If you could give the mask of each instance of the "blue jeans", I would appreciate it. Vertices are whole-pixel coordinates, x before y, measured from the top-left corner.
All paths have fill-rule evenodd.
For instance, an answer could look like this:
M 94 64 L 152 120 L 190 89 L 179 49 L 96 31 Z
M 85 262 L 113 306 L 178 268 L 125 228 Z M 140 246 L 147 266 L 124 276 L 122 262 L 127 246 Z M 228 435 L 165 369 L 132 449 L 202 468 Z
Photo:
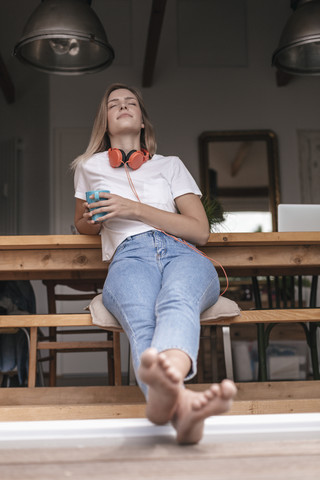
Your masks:
M 200 313 L 215 303 L 219 297 L 220 289 L 218 276 L 212 262 L 187 246 L 158 231 L 150 231 L 127 238 L 120 244 L 110 265 L 103 291 L 103 304 L 119 321 L 127 335 L 131 348 L 133 366 L 141 389 L 147 396 L 147 388 L 139 379 L 137 373 L 141 355 L 146 349 L 152 346 L 159 352 L 170 349 L 180 349 L 191 358 L 192 366 L 186 378 L 190 379 L 195 375 L 200 335 Z

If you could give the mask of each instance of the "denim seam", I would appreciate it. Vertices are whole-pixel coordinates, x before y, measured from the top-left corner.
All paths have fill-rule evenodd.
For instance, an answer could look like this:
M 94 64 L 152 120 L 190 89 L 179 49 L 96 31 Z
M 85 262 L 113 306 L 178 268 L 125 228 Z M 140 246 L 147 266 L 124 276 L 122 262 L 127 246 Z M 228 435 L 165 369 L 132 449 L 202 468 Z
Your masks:
M 198 306 L 205 295 L 206 295 L 209 290 L 212 286 L 213 284 L 217 279 L 217 274 L 216 272 L 216 276 L 212 278 L 211 282 L 210 283 L 206 289 L 199 298 L 198 304 Z M 219 299 L 219 294 L 218 297 Z
M 123 312 L 123 316 L 125 317 L 126 324 L 131 333 L 132 337 L 132 341 L 133 340 L 135 345 L 137 345 L 136 338 L 134 331 L 133 331 L 131 326 L 126 315 Z M 109 290 L 107 286 L 105 286 L 105 288 L 108 292 L 108 293 L 119 310 L 120 311 L 122 311 L 118 302 L 111 291 Z M 128 333 L 127 336 L 128 338 Z

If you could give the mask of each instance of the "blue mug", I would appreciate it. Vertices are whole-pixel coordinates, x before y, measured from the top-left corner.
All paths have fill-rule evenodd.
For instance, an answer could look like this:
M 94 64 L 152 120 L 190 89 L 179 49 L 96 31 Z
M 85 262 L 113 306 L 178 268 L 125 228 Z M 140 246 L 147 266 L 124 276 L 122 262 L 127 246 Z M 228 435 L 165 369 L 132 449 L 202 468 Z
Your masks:
M 110 191 L 108 190 L 98 190 L 96 191 L 90 191 L 86 192 L 86 199 L 89 204 L 92 203 L 97 202 L 101 200 L 99 194 L 102 193 L 110 193 Z M 92 216 L 92 220 L 97 221 L 98 218 L 105 216 L 107 212 L 102 212 L 104 213 L 97 213 Z M 94 198 L 90 198 L 93 194 Z M 96 209 L 89 209 L 91 211 Z

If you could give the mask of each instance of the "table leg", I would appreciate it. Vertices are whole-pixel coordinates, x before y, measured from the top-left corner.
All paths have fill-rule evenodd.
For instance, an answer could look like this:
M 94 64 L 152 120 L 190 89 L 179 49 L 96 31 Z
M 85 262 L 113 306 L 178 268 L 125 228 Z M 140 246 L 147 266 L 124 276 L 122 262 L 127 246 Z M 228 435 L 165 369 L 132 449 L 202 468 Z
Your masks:
M 317 342 L 317 329 L 319 325 L 318 323 L 311 323 L 310 321 L 309 330 L 310 350 L 311 354 L 311 358 L 313 374 L 313 379 L 315 380 L 320 380 L 319 363 L 318 353 Z
M 35 387 L 36 383 L 36 378 L 37 356 L 37 336 L 38 332 L 37 331 L 37 327 L 31 327 L 30 330 L 30 339 L 29 360 L 28 382 L 28 387 Z
M 263 323 L 259 324 L 257 324 L 257 341 L 258 355 L 259 365 L 258 380 L 263 382 L 267 381 L 267 367 L 266 350 L 265 327 Z

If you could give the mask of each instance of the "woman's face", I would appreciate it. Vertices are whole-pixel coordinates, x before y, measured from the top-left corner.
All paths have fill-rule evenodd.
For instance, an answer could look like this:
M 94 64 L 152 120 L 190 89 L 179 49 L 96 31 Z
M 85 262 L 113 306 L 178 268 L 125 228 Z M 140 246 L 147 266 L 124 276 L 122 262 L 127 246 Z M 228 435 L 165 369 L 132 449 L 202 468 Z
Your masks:
M 110 137 L 125 134 L 129 134 L 140 135 L 141 128 L 144 128 L 140 106 L 137 98 L 132 92 L 126 89 L 117 89 L 110 93 L 107 103 L 107 131 Z

